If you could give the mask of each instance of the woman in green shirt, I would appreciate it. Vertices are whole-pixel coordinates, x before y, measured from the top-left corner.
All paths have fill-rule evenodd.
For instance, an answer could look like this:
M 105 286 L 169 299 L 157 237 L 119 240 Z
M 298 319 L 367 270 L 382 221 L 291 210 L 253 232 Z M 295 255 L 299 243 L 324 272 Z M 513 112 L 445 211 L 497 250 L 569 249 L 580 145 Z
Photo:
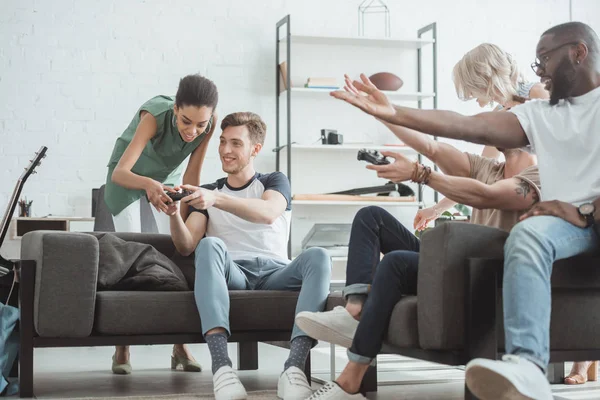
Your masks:
M 140 213 L 142 202 L 150 203 L 159 233 L 170 233 L 169 220 L 165 213 L 170 198 L 164 193 L 181 183 L 199 186 L 201 169 L 206 153 L 209 141 L 217 124 L 216 108 L 218 101 L 218 92 L 213 82 L 199 75 L 189 75 L 181 79 L 175 98 L 167 96 L 157 96 L 144 103 L 136 113 L 130 124 L 116 142 L 108 166 L 108 172 L 105 190 L 105 201 L 112 214 L 116 232 L 142 232 L 142 223 Z M 172 368 L 182 365 L 186 371 L 200 371 L 201 367 L 194 359 L 183 344 L 174 345 L 172 360 Z M 128 374 L 132 371 L 129 359 L 129 350 L 127 346 L 117 346 L 112 368 L 113 372 L 119 374 Z M 189 161 L 181 180 L 184 161 L 189 155 Z M 185 216 L 188 208 L 182 205 L 181 213 Z

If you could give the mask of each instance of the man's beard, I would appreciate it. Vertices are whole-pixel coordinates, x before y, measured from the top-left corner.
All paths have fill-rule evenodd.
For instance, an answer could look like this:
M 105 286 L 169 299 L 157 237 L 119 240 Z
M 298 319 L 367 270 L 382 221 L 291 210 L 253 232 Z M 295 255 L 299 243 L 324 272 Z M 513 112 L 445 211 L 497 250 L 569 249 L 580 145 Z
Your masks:
M 570 97 L 575 85 L 576 77 L 576 70 L 574 65 L 570 61 L 568 57 L 564 57 L 560 62 L 556 69 L 554 74 L 551 78 L 551 82 L 550 105 L 554 106 L 562 99 L 566 99 Z

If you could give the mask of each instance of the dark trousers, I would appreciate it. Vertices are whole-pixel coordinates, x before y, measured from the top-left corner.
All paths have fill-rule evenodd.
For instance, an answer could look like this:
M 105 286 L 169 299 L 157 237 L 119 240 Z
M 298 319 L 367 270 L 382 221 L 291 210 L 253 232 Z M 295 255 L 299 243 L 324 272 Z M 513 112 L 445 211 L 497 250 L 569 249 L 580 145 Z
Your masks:
M 380 351 L 386 334 L 393 309 L 403 295 L 415 295 L 417 288 L 417 278 L 420 244 L 418 238 L 389 213 L 380 207 L 371 206 L 359 210 L 353 222 L 349 246 L 349 253 L 347 267 L 347 285 L 344 291 L 344 296 L 355 294 L 369 294 L 362 310 L 361 318 L 349 355 L 350 360 L 362 363 L 369 363 Z M 385 255 L 380 262 L 380 253 Z

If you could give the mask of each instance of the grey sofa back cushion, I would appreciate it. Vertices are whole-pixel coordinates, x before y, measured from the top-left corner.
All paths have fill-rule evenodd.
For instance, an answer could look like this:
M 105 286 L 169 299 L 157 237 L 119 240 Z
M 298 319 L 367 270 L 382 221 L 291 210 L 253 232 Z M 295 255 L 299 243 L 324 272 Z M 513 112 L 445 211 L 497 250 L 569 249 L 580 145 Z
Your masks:
M 503 258 L 503 249 L 508 233 L 495 228 L 461 222 L 447 222 L 425 233 L 421 244 L 418 279 L 418 325 L 420 344 L 423 349 L 440 350 L 462 349 L 464 344 L 465 270 L 469 258 Z
M 91 334 L 94 318 L 99 252 L 97 239 L 91 235 L 82 233 L 44 231 L 35 231 L 24 234 L 21 244 L 21 259 L 36 261 L 36 269 L 34 307 L 34 325 L 37 333 L 43 337 L 85 337 Z

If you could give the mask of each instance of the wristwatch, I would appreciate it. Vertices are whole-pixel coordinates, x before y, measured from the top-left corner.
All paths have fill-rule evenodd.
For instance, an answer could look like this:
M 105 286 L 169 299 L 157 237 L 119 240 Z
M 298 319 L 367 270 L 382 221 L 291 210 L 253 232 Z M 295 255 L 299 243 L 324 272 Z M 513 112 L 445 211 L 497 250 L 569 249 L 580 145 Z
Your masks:
M 593 203 L 584 203 L 579 206 L 578 209 L 579 214 L 586 220 L 586 228 L 591 226 L 593 225 L 595 221 L 594 214 L 596 210 L 596 209 Z

